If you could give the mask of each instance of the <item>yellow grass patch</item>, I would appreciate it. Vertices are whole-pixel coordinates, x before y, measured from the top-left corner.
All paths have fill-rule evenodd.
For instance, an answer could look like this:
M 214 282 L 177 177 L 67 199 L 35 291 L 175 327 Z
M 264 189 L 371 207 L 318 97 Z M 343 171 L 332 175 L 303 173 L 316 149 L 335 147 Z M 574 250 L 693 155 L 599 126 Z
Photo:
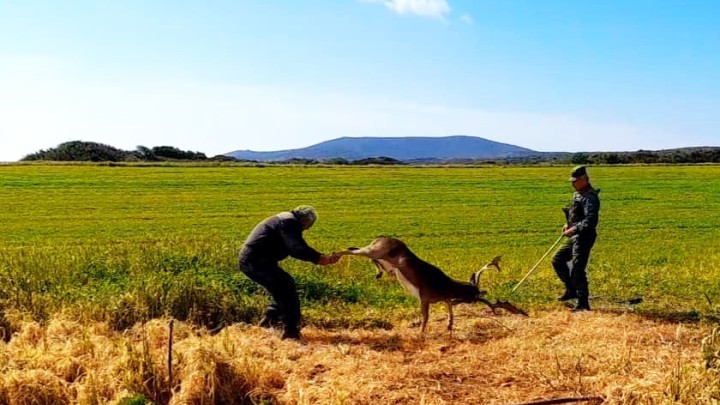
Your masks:
M 86 325 L 58 318 L 43 326 L 30 322 L 22 323 L 10 343 L 0 343 L 0 404 L 78 403 L 83 404 L 120 403 L 123 399 L 142 396 L 157 403 L 250 403 L 263 401 L 287 404 L 442 404 L 461 403 L 510 404 L 548 398 L 591 396 L 603 397 L 606 404 L 712 404 L 720 399 L 720 372 L 713 367 L 707 368 L 701 345 L 711 328 L 703 325 L 659 323 L 630 314 L 547 312 L 534 314 L 529 318 L 510 316 L 478 316 L 477 307 L 457 307 L 456 330 L 452 335 L 444 330 L 444 318 L 438 314 L 431 320 L 426 338 L 420 336 L 418 327 L 399 325 L 393 330 L 334 330 L 305 328 L 302 343 L 279 340 L 279 332 L 239 323 L 214 335 L 176 321 L 173 337 L 173 381 L 168 380 L 168 320 L 158 318 L 122 333 L 114 332 L 102 324 Z

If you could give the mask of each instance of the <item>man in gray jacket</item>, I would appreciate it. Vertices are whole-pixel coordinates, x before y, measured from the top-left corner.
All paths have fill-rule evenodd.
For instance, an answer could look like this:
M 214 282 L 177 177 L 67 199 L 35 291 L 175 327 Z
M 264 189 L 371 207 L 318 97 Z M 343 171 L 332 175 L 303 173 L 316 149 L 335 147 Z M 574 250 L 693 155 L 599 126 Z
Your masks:
M 301 310 L 295 282 L 292 276 L 279 267 L 279 262 L 289 256 L 319 265 L 329 265 L 338 261 L 339 255 L 323 255 L 309 246 L 302 237 L 302 232 L 313 226 L 317 218 L 316 210 L 310 206 L 300 206 L 288 212 L 282 212 L 266 219 L 256 226 L 246 240 L 239 254 L 239 269 L 252 280 L 264 287 L 271 294 L 271 301 L 260 324 L 265 327 L 280 323 L 284 326 L 283 339 L 300 339 Z
M 590 311 L 588 282 L 586 268 L 591 250 L 597 238 L 596 228 L 598 224 L 600 204 L 598 193 L 590 184 L 589 177 L 585 166 L 578 166 L 572 171 L 570 180 L 575 190 L 572 201 L 568 207 L 564 209 L 567 216 L 567 222 L 562 231 L 565 236 L 569 238 L 565 244 L 557 251 L 553 258 L 552 263 L 556 273 L 565 286 L 565 293 L 557 299 L 563 301 L 577 298 L 577 304 L 573 311 Z M 572 266 L 567 266 L 570 261 Z

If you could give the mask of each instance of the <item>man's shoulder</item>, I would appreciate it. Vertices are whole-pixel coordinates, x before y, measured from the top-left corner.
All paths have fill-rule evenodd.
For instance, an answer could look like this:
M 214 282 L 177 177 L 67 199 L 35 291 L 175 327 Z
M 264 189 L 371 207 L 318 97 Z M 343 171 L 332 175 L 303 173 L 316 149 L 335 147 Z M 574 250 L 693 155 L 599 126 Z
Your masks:
M 594 189 L 590 188 L 592 189 L 588 190 L 584 193 L 583 192 L 582 200 L 583 200 L 585 204 L 589 204 L 595 206 L 599 206 L 600 202 L 599 196 L 598 194 L 599 190 Z
M 587 189 L 581 193 L 582 196 L 586 198 L 599 198 L 598 193 L 599 195 L 600 189 L 596 189 L 592 187 L 588 187 L 588 189 Z
M 275 221 L 279 227 L 286 228 L 292 228 L 301 227 L 300 223 L 296 216 L 291 212 L 281 212 L 281 213 L 274 215 Z
M 284 220 L 284 213 L 280 213 L 268 217 L 266 218 L 258 224 L 258 227 L 261 227 L 266 229 L 269 228 L 275 228 L 279 226 L 282 226 L 282 224 Z

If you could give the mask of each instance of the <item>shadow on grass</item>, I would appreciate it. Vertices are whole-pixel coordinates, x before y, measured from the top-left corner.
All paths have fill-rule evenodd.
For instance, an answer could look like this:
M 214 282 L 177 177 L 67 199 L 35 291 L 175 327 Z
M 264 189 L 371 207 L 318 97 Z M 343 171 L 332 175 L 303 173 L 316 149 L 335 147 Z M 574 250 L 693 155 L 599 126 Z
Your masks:
M 629 308 L 599 308 L 598 311 L 608 313 L 618 314 L 633 313 L 646 319 L 658 322 L 677 323 L 695 323 L 703 321 L 716 323 L 720 322 L 720 313 L 702 313 L 696 310 L 676 311 L 670 311 L 655 309 L 648 309 L 627 307 Z
M 703 321 L 708 322 L 720 322 L 720 311 L 716 310 L 699 311 L 695 309 L 681 310 L 672 310 L 650 306 L 645 307 L 645 300 L 641 297 L 635 297 L 627 299 L 613 299 L 602 297 L 591 297 L 591 306 L 593 311 L 612 314 L 634 314 L 643 318 L 656 322 L 679 323 L 694 323 Z M 574 308 L 574 303 L 569 301 L 563 304 L 569 308 Z
M 331 334 L 307 337 L 308 341 L 313 343 L 329 345 L 342 345 L 365 346 L 372 350 L 381 352 L 402 350 L 405 340 L 398 334 L 367 336 L 353 336 L 347 333 Z

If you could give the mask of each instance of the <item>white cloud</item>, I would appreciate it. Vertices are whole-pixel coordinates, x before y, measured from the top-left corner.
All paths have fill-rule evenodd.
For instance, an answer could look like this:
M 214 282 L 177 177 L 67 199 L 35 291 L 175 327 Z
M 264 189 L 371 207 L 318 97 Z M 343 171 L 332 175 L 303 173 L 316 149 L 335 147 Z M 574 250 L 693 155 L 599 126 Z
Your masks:
M 466 14 L 464 14 L 460 16 L 460 20 L 465 23 L 469 25 L 473 25 L 474 24 L 474 20 L 473 19 L 470 15 Z
M 450 7 L 446 0 L 360 0 L 361 2 L 376 3 L 380 3 L 384 5 L 389 9 L 399 14 L 414 14 L 427 17 L 440 18 L 445 18 L 451 11 Z

